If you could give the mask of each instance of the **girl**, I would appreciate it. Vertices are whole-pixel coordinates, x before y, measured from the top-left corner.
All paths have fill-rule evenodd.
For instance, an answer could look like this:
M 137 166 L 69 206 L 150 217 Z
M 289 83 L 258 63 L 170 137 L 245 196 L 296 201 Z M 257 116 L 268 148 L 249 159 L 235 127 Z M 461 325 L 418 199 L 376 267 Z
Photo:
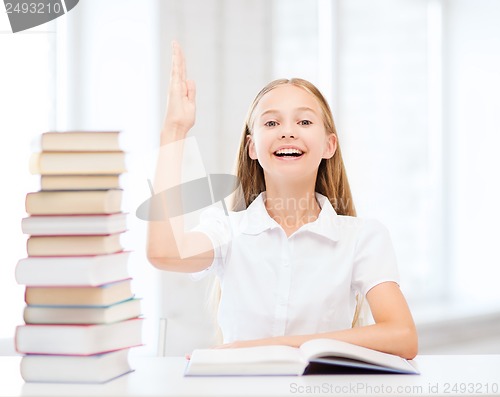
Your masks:
M 157 268 L 170 271 L 189 272 L 214 271 L 221 282 L 221 292 L 218 317 L 224 340 L 223 348 L 278 344 L 297 346 L 313 338 L 332 338 L 412 359 L 417 353 L 417 338 L 415 326 L 405 299 L 399 288 L 395 256 L 387 230 L 375 220 L 355 218 L 355 212 L 330 109 L 321 93 L 309 82 L 298 79 L 273 81 L 257 95 L 249 110 L 238 156 L 237 171 L 242 190 L 240 201 L 246 209 L 225 214 L 215 209 L 208 210 L 203 216 L 199 226 L 190 232 L 184 232 L 182 221 L 149 221 L 148 259 Z M 161 145 L 176 145 L 174 150 L 159 156 L 154 191 L 162 191 L 167 186 L 179 184 L 183 141 L 195 120 L 195 83 L 186 79 L 185 59 L 179 45 L 173 42 L 173 62 L 166 115 L 160 137 Z M 355 312 L 357 295 L 366 298 L 376 324 L 353 328 L 351 324 Z M 168 215 L 169 203 L 164 204 Z

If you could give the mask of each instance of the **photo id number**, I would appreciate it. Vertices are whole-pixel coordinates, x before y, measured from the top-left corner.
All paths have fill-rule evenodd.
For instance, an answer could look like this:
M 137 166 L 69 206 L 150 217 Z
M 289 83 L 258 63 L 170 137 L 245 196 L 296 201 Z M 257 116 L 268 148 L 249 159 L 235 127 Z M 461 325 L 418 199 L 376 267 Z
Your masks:
M 6 9 L 6 14 L 50 14 L 52 13 L 59 14 L 63 12 L 62 5 L 58 2 L 53 4 L 49 3 L 24 2 L 14 4 L 9 2 L 5 3 Z

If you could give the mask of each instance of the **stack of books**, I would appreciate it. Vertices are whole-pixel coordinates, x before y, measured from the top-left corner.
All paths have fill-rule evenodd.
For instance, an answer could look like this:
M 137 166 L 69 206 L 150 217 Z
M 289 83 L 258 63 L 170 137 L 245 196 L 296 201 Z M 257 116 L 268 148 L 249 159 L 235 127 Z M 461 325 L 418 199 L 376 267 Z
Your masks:
M 140 300 L 134 298 L 127 266 L 129 254 L 121 245 L 120 236 L 126 229 L 126 214 L 121 211 L 122 192 L 119 177 L 125 170 L 125 153 L 119 148 L 119 132 L 49 132 L 41 135 L 41 152 L 33 154 L 30 165 L 31 172 L 41 176 L 41 190 L 26 195 L 26 211 L 29 215 L 21 221 L 23 233 L 28 234 L 26 258 L 20 260 L 16 267 L 16 281 L 26 286 L 24 317 L 25 324 L 16 328 L 16 350 L 22 354 L 21 373 L 26 382 L 65 382 L 102 383 L 132 371 L 128 361 L 129 348 L 140 345 L 142 324 Z

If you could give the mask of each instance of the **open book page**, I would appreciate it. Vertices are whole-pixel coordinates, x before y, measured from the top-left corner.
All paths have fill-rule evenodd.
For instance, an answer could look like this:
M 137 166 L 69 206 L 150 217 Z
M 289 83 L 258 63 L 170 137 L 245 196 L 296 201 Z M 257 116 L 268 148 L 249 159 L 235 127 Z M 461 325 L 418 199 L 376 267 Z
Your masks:
M 315 339 L 304 343 L 300 348 L 304 356 L 308 361 L 312 361 L 316 359 L 321 359 L 320 361 L 326 363 L 329 359 L 328 357 L 340 358 L 361 361 L 365 363 L 374 364 L 372 368 L 376 368 L 375 366 L 396 370 L 405 373 L 418 373 L 418 371 L 406 360 L 398 356 L 385 353 L 344 342 L 331 339 Z M 336 361 L 332 359 L 331 364 L 342 364 L 343 361 L 345 365 L 354 366 L 354 361 L 340 360 Z
M 283 375 L 301 375 L 306 367 L 307 363 L 299 349 L 288 346 L 279 346 L 262 346 L 247 348 L 221 349 L 198 349 L 193 352 L 190 361 L 186 370 L 186 375 L 243 375 L 247 374 L 256 375 L 270 375 L 274 374 Z

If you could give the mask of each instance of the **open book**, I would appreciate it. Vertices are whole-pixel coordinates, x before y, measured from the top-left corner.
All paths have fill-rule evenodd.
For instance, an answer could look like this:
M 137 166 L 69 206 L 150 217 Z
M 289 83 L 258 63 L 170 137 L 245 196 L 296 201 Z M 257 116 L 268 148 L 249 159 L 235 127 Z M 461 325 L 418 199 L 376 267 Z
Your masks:
M 198 349 L 193 351 L 185 372 L 185 376 L 230 375 L 297 375 L 337 373 L 357 373 L 378 372 L 385 373 L 418 374 L 418 370 L 407 360 L 397 356 L 380 352 L 348 343 L 331 339 L 315 339 L 304 343 L 298 348 L 287 346 L 264 346 L 245 348 L 223 349 Z

